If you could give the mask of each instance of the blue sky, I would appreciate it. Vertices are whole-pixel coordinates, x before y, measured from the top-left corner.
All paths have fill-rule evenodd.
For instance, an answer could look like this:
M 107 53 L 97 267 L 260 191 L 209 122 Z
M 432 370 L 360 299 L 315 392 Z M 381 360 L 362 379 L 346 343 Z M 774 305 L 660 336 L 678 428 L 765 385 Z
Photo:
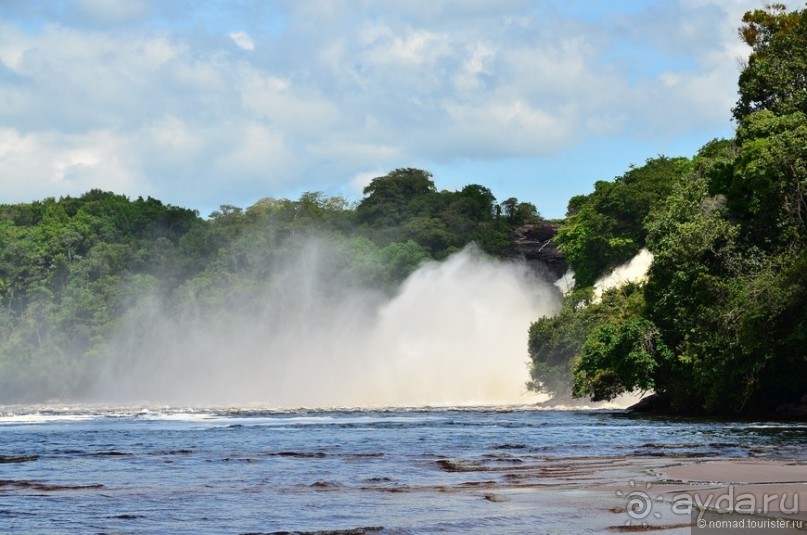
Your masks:
M 691 156 L 705 141 L 732 135 L 731 110 L 740 63 L 749 53 L 735 33 L 744 11 L 761 7 L 762 2 L 743 0 L 400 0 L 393 2 L 361 0 L 242 0 L 198 2 L 183 0 L 3 0 L 0 13 L 0 203 L 22 202 L 102 188 L 135 197 L 148 195 L 207 214 L 223 203 L 246 207 L 264 197 L 297 197 L 306 190 L 359 199 L 368 180 L 398 167 L 420 167 L 432 172 L 439 189 L 456 189 L 472 182 L 486 185 L 501 200 L 513 196 L 533 202 L 546 217 L 562 217 L 569 197 L 590 191 L 595 180 L 610 179 L 658 154 Z

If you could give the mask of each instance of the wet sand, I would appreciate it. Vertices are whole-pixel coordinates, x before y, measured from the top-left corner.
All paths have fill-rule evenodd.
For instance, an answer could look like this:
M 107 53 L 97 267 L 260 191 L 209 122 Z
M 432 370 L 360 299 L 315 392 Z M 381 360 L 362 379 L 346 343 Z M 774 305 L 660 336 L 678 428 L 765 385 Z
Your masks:
M 438 468 L 457 477 L 456 483 L 433 486 L 402 486 L 386 478 L 367 481 L 358 491 L 413 495 L 437 502 L 446 495 L 478 501 L 472 517 L 518 516 L 520 511 L 542 511 L 542 525 L 535 527 L 535 533 L 615 533 L 654 532 L 668 534 L 690 534 L 700 511 L 730 511 L 744 515 L 748 513 L 749 499 L 754 501 L 753 517 L 759 519 L 786 519 L 800 521 L 807 533 L 807 506 L 795 513 L 791 509 L 807 502 L 807 461 L 738 458 L 713 460 L 683 457 L 542 457 L 506 453 L 473 460 L 439 459 L 435 462 Z M 345 492 L 344 487 L 319 484 L 316 490 Z M 793 533 L 786 530 L 752 532 L 755 533 Z M 720 518 L 745 518 L 735 515 Z
M 668 534 L 689 534 L 701 511 L 734 512 L 728 518 L 745 518 L 749 514 L 758 519 L 786 519 L 798 522 L 807 533 L 807 461 L 739 458 L 711 460 L 681 457 L 599 457 L 543 458 L 511 455 L 490 456 L 482 461 L 441 460 L 437 463 L 442 470 L 466 475 L 468 480 L 454 485 L 428 489 L 386 489 L 395 492 L 417 491 L 471 494 L 489 502 L 492 515 L 496 508 L 538 508 L 553 512 L 547 525 L 536 527 L 536 533 L 612 532 L 616 533 L 657 532 Z M 793 531 L 755 531 L 755 533 L 789 533 Z

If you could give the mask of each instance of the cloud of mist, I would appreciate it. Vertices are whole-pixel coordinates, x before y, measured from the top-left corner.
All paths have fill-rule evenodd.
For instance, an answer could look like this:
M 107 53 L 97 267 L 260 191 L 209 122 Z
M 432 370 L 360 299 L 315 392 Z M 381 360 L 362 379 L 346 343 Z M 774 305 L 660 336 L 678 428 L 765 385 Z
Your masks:
M 94 401 L 121 403 L 157 403 L 207 405 L 257 404 L 269 407 L 403 406 L 526 403 L 538 400 L 526 392 L 527 366 L 527 335 L 529 323 L 558 309 L 558 291 L 522 264 L 493 260 L 471 246 L 440 263 L 428 262 L 412 274 L 391 297 L 348 277 L 336 277 L 328 264 L 333 250 L 323 241 L 312 241 L 275 269 L 269 283 L 253 292 L 253 299 L 210 309 L 190 305 L 172 306 L 156 296 L 145 297 L 127 317 L 109 347 L 109 355 L 91 395 Z

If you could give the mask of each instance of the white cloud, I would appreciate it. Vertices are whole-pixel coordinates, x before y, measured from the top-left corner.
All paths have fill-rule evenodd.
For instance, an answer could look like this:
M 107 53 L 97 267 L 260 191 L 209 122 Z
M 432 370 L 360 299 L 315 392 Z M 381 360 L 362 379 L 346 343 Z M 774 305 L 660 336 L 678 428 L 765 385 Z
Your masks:
M 397 35 L 387 26 L 371 28 L 364 34 L 363 43 L 367 49 L 364 55 L 367 60 L 372 63 L 382 64 L 402 62 L 417 65 L 435 62 L 440 56 L 449 52 L 450 48 L 446 35 L 409 28 Z
M 147 125 L 141 130 L 143 139 L 147 142 L 146 151 L 174 165 L 181 165 L 185 162 L 193 161 L 199 158 L 205 147 L 204 132 L 196 129 L 178 117 L 171 115 L 166 115 Z
M 252 68 L 247 68 L 239 72 L 238 89 L 243 106 L 246 111 L 260 116 L 274 125 L 303 138 L 319 138 L 338 120 L 339 114 L 338 110 L 326 97 L 307 87 L 295 87 L 289 79 L 264 74 Z
M 127 160 L 126 140 L 106 131 L 96 131 L 75 135 L 66 135 L 50 132 L 34 134 L 23 134 L 13 129 L 2 129 L 0 135 L 0 174 L 3 178 L 4 190 L 14 197 L 31 201 L 39 197 L 62 195 L 86 191 L 93 188 L 102 188 L 135 195 L 146 181 L 136 173 L 136 163 Z
M 466 58 L 462 65 L 462 69 L 455 75 L 454 80 L 455 86 L 458 91 L 473 91 L 479 89 L 484 83 L 483 78 L 491 75 L 488 65 L 495 57 L 495 52 L 491 46 L 483 43 L 474 43 L 467 45 L 468 53 Z
M 236 45 L 240 48 L 247 51 L 255 51 L 255 44 L 249 34 L 243 31 L 229 32 L 229 36 Z
M 453 152 L 465 150 L 469 147 L 474 147 L 477 157 L 486 154 L 515 156 L 526 153 L 534 154 L 538 152 L 550 153 L 567 143 L 570 135 L 570 126 L 575 123 L 572 117 L 564 116 L 562 110 L 557 110 L 556 115 L 518 100 L 499 100 L 486 105 L 471 106 L 448 102 L 445 106 L 451 125 L 463 124 L 462 130 L 449 128 L 441 132 L 442 139 L 433 140 L 434 147 Z
M 355 174 L 349 183 L 349 193 L 356 198 L 361 198 L 363 195 L 363 191 L 375 177 L 383 176 L 388 172 L 380 169 L 369 171 L 363 171 Z
M 227 186 L 264 179 L 269 183 L 273 175 L 281 177 L 291 160 L 283 135 L 256 121 L 241 126 L 231 150 L 214 163 L 218 175 L 229 177 Z
M 565 13 L 561 0 L 538 4 L 526 1 L 316 2 L 207 4 L 186 12 L 168 3 L 146 1 L 76 0 L 71 3 L 45 3 L 26 9 L 0 6 L 0 115 L 4 126 L 0 158 L 5 202 L 80 191 L 89 185 L 135 194 L 150 194 L 193 207 L 288 194 L 309 188 L 360 188 L 363 174 L 409 165 L 501 158 L 539 159 L 599 140 L 652 140 L 703 133 L 704 141 L 729 127 L 730 109 L 736 97 L 737 59 L 748 53 L 735 33 L 743 10 L 758 7 L 754 1 L 680 0 L 621 11 L 617 1 L 614 13 L 592 20 Z

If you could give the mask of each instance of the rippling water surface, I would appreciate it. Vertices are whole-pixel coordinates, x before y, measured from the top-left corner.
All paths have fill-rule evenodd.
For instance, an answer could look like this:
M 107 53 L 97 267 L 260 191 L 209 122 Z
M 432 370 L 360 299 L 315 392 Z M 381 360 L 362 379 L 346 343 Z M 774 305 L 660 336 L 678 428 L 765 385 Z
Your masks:
M 563 509 L 580 487 L 570 484 L 590 467 L 640 457 L 777 457 L 805 459 L 807 428 L 804 424 L 765 422 L 717 422 L 629 418 L 618 412 L 578 411 L 541 411 L 522 408 L 300 411 L 167 409 L 34 408 L 0 407 L 0 532 L 43 533 L 233 533 L 314 532 L 404 534 L 449 533 L 499 533 L 550 532 L 584 532 L 586 512 Z

